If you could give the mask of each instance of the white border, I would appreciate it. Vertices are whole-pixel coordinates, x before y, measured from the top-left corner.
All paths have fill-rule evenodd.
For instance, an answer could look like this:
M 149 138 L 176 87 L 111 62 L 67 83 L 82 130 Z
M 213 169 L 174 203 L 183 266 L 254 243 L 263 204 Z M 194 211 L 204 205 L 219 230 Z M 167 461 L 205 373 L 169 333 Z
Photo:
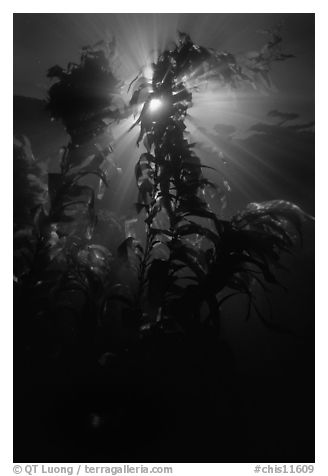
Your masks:
M 1 211 L 1 288 L 0 344 L 1 354 L 1 414 L 0 464 L 1 474 L 12 474 L 12 298 L 12 284 L 11 280 L 12 268 L 12 183 L 12 160 L 12 130 L 13 56 L 12 49 L 13 25 L 12 12 L 31 13 L 41 12 L 50 13 L 92 13 L 105 13 L 149 12 L 172 13 L 193 12 L 240 13 L 316 13 L 316 468 L 314 474 L 323 476 L 328 474 L 327 441 L 327 409 L 328 405 L 327 384 L 327 343 L 328 335 L 327 322 L 328 318 L 327 305 L 327 251 L 328 231 L 327 162 L 328 158 L 326 141 L 327 133 L 327 51 L 328 41 L 327 34 L 328 26 L 327 9 L 324 2 L 284 1 L 265 2 L 261 1 L 233 2 L 209 2 L 163 1 L 159 2 L 141 1 L 113 3 L 108 1 L 76 2 L 58 0 L 54 2 L 36 1 L 27 1 L 2 2 L 0 19 L 1 23 L 2 66 L 1 71 L 1 127 L 2 137 L 1 158 L 2 162 Z M 176 474 L 208 474 L 241 475 L 253 473 L 253 464 L 206 464 L 199 465 L 180 464 L 174 466 Z

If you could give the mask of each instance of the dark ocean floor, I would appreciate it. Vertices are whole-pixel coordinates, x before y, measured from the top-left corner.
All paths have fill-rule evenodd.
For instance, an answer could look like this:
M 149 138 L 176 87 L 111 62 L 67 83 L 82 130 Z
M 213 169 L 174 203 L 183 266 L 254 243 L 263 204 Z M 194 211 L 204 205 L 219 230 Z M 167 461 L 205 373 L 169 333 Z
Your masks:
M 201 339 L 184 341 L 176 337 L 156 338 L 114 357 L 104 366 L 82 357 L 55 363 L 52 367 L 46 362 L 16 362 L 15 382 L 14 445 L 14 462 L 306 462 L 314 462 L 314 407 L 310 364 L 302 376 L 282 375 L 274 381 L 265 375 L 249 378 L 238 373 L 231 350 L 226 342 L 206 336 Z

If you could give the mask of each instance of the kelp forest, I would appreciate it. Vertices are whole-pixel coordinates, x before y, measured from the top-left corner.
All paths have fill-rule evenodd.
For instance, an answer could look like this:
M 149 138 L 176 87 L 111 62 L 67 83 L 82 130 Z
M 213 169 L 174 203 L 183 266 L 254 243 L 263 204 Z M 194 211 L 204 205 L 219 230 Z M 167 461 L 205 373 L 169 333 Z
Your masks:
M 230 97 L 246 90 L 259 99 L 264 88 L 269 96 L 274 87 L 270 73 L 294 61 L 294 50 L 283 40 L 285 27 L 278 25 L 261 33 L 262 46 L 254 54 L 244 56 L 198 44 L 187 31 L 177 31 L 174 43 L 155 53 L 128 80 L 118 75 L 124 58 L 118 53 L 119 35 L 81 47 L 77 61 L 53 65 L 43 72 L 48 85 L 43 109 L 50 123 L 66 132 L 67 142 L 59 149 L 56 169 L 50 169 L 43 156 L 37 156 L 28 133 L 17 133 L 14 138 L 14 368 L 15 372 L 14 445 L 16 461 L 112 461 L 236 462 L 301 459 L 301 455 L 273 445 L 269 428 L 253 431 L 242 402 L 249 387 L 242 387 L 235 366 L 234 353 L 221 328 L 236 312 L 246 327 L 254 324 L 274 339 L 295 339 L 293 326 L 285 325 L 271 308 L 269 300 L 274 288 L 284 295 L 289 290 L 284 277 L 294 266 L 288 257 L 300 255 L 307 239 L 303 229 L 313 231 L 313 213 L 302 204 L 269 194 L 267 200 L 250 201 L 228 213 L 227 203 L 234 194 L 227 167 L 222 174 L 226 157 L 220 152 L 215 167 L 200 153 L 193 135 L 194 121 L 193 108 L 199 96 L 215 90 Z M 133 154 L 127 158 L 134 168 L 134 198 L 129 205 L 131 214 L 115 214 L 116 197 L 125 191 L 119 184 L 125 171 L 116 154 L 116 143 L 133 139 Z M 276 405 L 267 390 L 261 395 L 263 423 Z M 269 437 L 270 447 L 258 442 Z

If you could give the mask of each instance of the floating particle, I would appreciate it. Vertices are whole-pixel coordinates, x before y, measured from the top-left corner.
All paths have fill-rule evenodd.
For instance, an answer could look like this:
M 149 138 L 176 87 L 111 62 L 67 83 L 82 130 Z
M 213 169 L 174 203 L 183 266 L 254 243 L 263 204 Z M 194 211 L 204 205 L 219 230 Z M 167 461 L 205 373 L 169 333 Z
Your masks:
M 231 190 L 231 188 L 227 180 L 224 180 L 223 183 L 227 191 L 230 192 Z
M 96 429 L 100 427 L 102 423 L 102 419 L 100 415 L 96 413 L 91 413 L 89 416 L 90 424 L 92 427 Z
M 225 157 L 225 156 L 221 150 L 219 153 L 219 157 L 224 165 L 227 165 L 228 163 Z

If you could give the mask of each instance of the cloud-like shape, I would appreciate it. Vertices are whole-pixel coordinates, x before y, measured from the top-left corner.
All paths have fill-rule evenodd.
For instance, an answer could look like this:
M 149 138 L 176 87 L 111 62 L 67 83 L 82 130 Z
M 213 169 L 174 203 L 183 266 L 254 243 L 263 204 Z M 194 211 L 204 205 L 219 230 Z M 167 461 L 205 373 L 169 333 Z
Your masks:
M 298 118 L 299 118 L 299 114 L 295 113 L 287 113 L 276 110 L 270 110 L 267 115 L 268 117 L 272 117 L 280 119 L 283 121 L 287 121 L 294 120 Z
M 297 131 L 301 131 L 311 129 L 314 127 L 315 123 L 314 121 L 310 121 L 312 122 L 297 124 L 287 126 L 287 128 L 293 130 Z
M 267 124 L 263 122 L 259 122 L 251 126 L 248 130 L 250 132 L 259 134 L 273 137 L 280 140 L 284 137 L 288 137 L 290 138 L 296 135 L 298 136 L 306 134 L 314 135 L 314 121 L 310 122 L 290 125 L 291 126 L 286 126 L 281 123 L 277 124 Z
M 231 136 L 236 130 L 236 128 L 234 126 L 225 124 L 216 124 L 213 128 L 217 134 L 227 136 Z

